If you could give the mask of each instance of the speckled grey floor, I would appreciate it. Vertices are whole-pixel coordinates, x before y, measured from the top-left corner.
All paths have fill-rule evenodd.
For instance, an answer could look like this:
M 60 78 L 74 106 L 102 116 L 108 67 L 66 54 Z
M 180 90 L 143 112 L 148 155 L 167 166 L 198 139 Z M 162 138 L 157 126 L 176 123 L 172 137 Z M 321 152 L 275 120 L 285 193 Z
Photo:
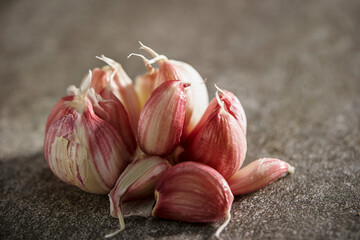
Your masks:
M 286 160 L 296 167 L 296 173 L 253 193 L 236 198 L 233 205 L 231 222 L 222 235 L 224 239 L 360 239 L 360 32 L 360 1 L 317 1 L 204 1 L 136 1 L 94 1 L 19 1 L 0 2 L 0 194 L 0 239 L 100 239 L 107 233 L 117 228 L 118 221 L 108 215 L 108 197 L 87 194 L 58 180 L 47 167 L 42 151 L 44 127 L 48 113 L 70 84 L 78 84 L 89 68 L 102 65 L 94 56 L 103 53 L 120 61 L 131 77 L 146 71 L 139 59 L 125 59 L 129 53 L 138 51 L 138 39 L 171 58 L 189 62 L 206 78 L 210 96 L 214 93 L 213 83 L 233 91 L 241 100 L 248 116 L 248 149 L 246 164 L 259 157 L 272 156 Z M 208 239 L 219 224 L 192 224 L 151 218 L 131 217 L 126 219 L 126 229 L 116 239 Z

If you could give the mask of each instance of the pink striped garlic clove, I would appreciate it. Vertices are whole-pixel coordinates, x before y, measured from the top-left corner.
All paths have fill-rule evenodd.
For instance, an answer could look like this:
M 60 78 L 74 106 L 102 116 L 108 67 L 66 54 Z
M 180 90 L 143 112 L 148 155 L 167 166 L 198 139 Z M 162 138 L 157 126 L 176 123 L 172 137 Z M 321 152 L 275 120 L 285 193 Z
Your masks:
M 168 154 L 173 151 L 180 142 L 181 135 L 183 131 L 183 127 L 184 123 L 186 106 L 185 88 L 190 86 L 179 81 L 166 81 L 156 89 L 152 93 L 141 112 L 139 121 L 138 132 L 138 140 L 140 148 L 146 153 L 150 155 L 156 155 L 163 156 Z
M 217 238 L 230 221 L 230 210 L 234 198 L 229 186 L 225 179 L 217 171 L 210 167 L 201 163 L 195 162 L 184 162 L 176 165 L 169 169 L 160 179 L 155 188 L 155 193 L 156 203 L 152 212 L 154 216 L 163 218 L 188 222 L 215 222 L 220 220 L 226 218 L 225 222 L 219 228 L 216 233 Z
M 229 109 L 219 97 L 219 92 L 216 92 L 216 101 L 213 100 L 207 109 L 197 126 L 189 136 L 184 144 L 184 152 L 180 155 L 181 161 L 192 161 L 201 162 L 214 168 L 227 179 L 231 177 L 241 166 L 245 158 L 247 148 L 246 137 L 238 121 L 228 110 Z
M 121 102 L 125 108 L 128 114 L 132 130 L 136 137 L 137 126 L 139 118 L 140 110 L 140 106 L 138 97 L 135 88 L 132 81 L 119 63 L 103 55 L 100 57 L 96 57 L 109 65 L 104 67 L 101 70 L 106 73 L 106 78 L 109 79 L 111 75 L 116 74 L 113 76 L 113 80 L 114 84 L 112 85 L 113 93 Z M 104 82 L 104 76 L 97 81 Z M 100 84 L 103 86 L 105 84 Z
M 123 140 L 126 147 L 129 153 L 133 154 L 137 147 L 137 144 L 135 136 L 131 126 L 127 111 L 123 105 L 113 93 L 114 89 L 113 76 L 116 74 L 112 74 L 108 80 L 107 85 L 97 94 L 93 88 L 89 89 L 88 96 L 91 101 L 92 102 L 95 114 L 112 125 L 117 131 Z
M 87 92 L 90 85 L 91 73 L 88 79 L 82 83 L 77 95 L 64 97 L 55 106 L 49 117 L 47 129 L 44 142 L 44 152 L 46 160 L 53 173 L 66 183 L 72 184 L 87 192 L 101 194 L 107 194 L 113 187 L 118 177 L 128 164 L 130 155 L 117 131 L 107 122 L 98 117 L 94 112 L 92 105 L 87 96 Z M 54 114 L 55 110 L 59 114 Z
M 293 173 L 295 168 L 291 166 L 286 162 L 278 159 L 272 158 L 263 158 L 252 162 L 248 165 L 237 172 L 230 178 L 228 180 L 229 185 L 234 195 L 239 195 L 249 193 L 259 189 L 269 184 L 280 177 L 287 175 L 287 173 Z
M 161 85 L 163 82 L 167 81 L 178 80 L 184 83 L 189 83 L 191 86 L 191 88 L 187 89 L 186 96 L 186 111 L 184 131 L 182 137 L 183 141 L 195 127 L 198 122 L 199 122 L 209 103 L 208 93 L 204 81 L 198 72 L 190 65 L 184 62 L 173 60 L 169 60 L 166 56 L 157 54 L 154 50 L 140 43 L 141 45 L 140 49 L 144 50 L 151 54 L 155 58 L 148 60 L 141 55 L 137 54 L 130 54 L 132 55 L 141 56 L 147 66 L 157 62 L 159 66 L 157 77 L 154 84 L 154 89 Z
M 168 60 L 163 62 L 159 61 L 159 76 L 156 81 L 155 86 L 157 86 L 163 82 L 174 79 L 175 80 L 180 80 L 184 82 L 190 83 L 192 87 L 186 95 L 187 101 L 187 112 L 185 122 L 184 132 L 182 137 L 183 141 L 192 131 L 200 120 L 206 109 L 209 103 L 209 99 L 206 86 L 203 79 L 197 71 L 190 65 L 184 62 L 173 60 Z
M 124 204 L 131 202 L 137 205 L 129 205 L 133 208 L 135 208 L 144 201 L 146 202 L 146 198 L 153 196 L 154 189 L 156 184 L 161 177 L 171 166 L 166 159 L 155 156 L 151 156 L 136 161 L 128 166 L 118 179 L 115 186 L 109 194 L 110 206 L 110 214 L 114 217 L 118 217 L 120 224 L 120 229 L 106 236 L 109 237 L 113 236 L 124 229 L 125 225 L 123 217 Z M 152 204 L 149 206 L 151 211 Z M 144 200 L 142 201 L 135 201 L 137 200 Z

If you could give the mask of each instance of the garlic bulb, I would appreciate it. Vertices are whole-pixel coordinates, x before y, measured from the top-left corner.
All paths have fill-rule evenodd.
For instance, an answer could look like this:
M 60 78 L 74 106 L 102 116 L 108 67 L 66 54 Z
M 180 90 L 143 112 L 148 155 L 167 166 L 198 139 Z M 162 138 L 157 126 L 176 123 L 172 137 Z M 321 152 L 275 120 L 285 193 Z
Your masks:
M 69 86 L 67 95 L 56 103 L 48 118 L 45 129 L 44 152 L 47 163 L 54 174 L 63 181 L 90 193 L 108 194 L 110 205 L 110 215 L 119 219 L 120 229 L 104 237 L 111 237 L 123 230 L 125 226 L 124 217 L 131 215 L 152 216 L 189 222 L 214 222 L 224 219 L 224 223 L 218 228 L 215 234 L 217 238 L 231 220 L 230 212 L 234 196 L 251 192 L 265 186 L 280 177 L 293 172 L 294 168 L 287 163 L 278 159 L 270 158 L 259 159 L 241 169 L 247 150 L 247 121 L 245 112 L 239 100 L 232 92 L 221 89 L 215 85 L 217 90 L 210 104 L 205 83 L 199 73 L 190 65 L 181 61 L 171 60 L 140 43 L 142 49 L 154 57 L 149 60 L 142 55 L 133 53 L 128 55 L 141 57 L 147 69 L 146 73 L 137 77 L 134 85 L 119 63 L 105 56 L 97 57 L 108 65 L 101 68 L 95 68 L 86 75 L 79 87 Z M 151 66 L 157 63 L 159 68 Z
M 79 90 L 75 91 L 76 95 L 64 97 L 56 104 L 49 117 L 47 123 L 44 144 L 44 152 L 46 160 L 53 173 L 63 181 L 76 186 L 83 190 L 91 193 L 104 194 L 108 193 L 113 187 L 119 175 L 129 163 L 130 154 L 127 150 L 121 137 L 111 124 L 103 120 L 94 113 L 93 107 L 87 95 L 91 80 L 91 71 L 88 76 L 82 84 Z
M 186 113 L 184 129 L 182 136 L 183 141 L 195 127 L 198 122 L 199 122 L 209 103 L 208 93 L 204 81 L 200 75 L 193 67 L 188 64 L 184 62 L 173 60 L 169 60 L 166 56 L 157 54 L 154 50 L 140 43 L 141 45 L 140 49 L 143 49 L 152 55 L 155 58 L 148 60 L 140 54 L 131 54 L 129 55 L 141 56 L 147 66 L 152 64 L 156 62 L 159 64 L 159 67 L 154 85 L 154 89 L 162 84 L 163 82 L 173 80 L 178 80 L 184 83 L 187 83 L 191 85 L 191 89 L 186 93 Z

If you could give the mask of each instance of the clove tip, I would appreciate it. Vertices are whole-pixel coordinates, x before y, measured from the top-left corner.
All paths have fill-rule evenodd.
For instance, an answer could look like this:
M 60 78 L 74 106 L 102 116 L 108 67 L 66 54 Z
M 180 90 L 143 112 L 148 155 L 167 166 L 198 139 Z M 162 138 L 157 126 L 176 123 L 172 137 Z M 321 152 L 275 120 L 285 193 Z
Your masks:
M 288 165 L 288 171 L 290 174 L 294 174 L 295 170 L 295 167 L 290 165 L 289 163 Z

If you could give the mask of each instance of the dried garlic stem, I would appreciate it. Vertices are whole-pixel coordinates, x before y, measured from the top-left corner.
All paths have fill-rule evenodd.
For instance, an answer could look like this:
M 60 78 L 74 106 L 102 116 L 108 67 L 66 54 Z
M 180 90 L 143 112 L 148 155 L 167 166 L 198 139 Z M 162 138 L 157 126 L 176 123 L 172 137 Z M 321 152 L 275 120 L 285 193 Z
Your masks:
M 226 213 L 225 218 L 225 219 L 224 223 L 218 228 L 214 235 L 217 239 L 221 239 L 220 236 L 221 233 L 226 227 L 229 223 L 231 219 L 231 215 L 230 212 L 231 208 L 230 207 Z
M 123 217 L 121 213 L 119 214 L 118 215 L 119 222 L 120 224 L 120 228 L 117 230 L 113 232 L 106 235 L 105 234 L 105 238 L 109 238 L 114 236 L 117 235 L 117 234 L 125 229 L 125 225 Z
M 126 57 L 129 58 L 132 56 L 136 56 L 142 58 L 147 69 L 148 74 L 152 74 L 155 70 L 149 62 L 151 61 L 149 60 L 141 54 L 133 53 L 130 54 Z
M 224 102 L 220 99 L 219 94 L 219 90 L 222 94 L 223 93 L 225 92 L 219 88 L 218 87 L 215 83 L 214 85 L 217 90 L 215 94 L 216 98 L 218 103 L 223 110 L 224 106 Z

